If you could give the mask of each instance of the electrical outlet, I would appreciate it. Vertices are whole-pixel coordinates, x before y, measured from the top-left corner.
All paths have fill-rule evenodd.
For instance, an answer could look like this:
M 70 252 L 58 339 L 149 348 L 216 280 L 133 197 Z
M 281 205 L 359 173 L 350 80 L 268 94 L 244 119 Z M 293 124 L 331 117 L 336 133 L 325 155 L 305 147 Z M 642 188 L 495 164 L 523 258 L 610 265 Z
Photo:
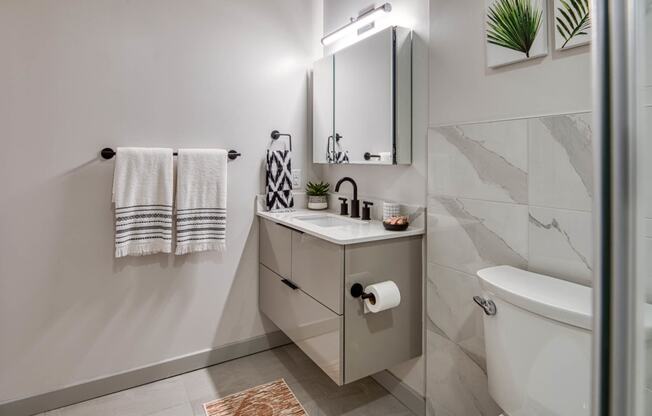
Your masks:
M 299 169 L 293 169 L 291 173 L 292 173 L 292 184 L 294 189 L 299 189 L 301 186 L 301 170 Z

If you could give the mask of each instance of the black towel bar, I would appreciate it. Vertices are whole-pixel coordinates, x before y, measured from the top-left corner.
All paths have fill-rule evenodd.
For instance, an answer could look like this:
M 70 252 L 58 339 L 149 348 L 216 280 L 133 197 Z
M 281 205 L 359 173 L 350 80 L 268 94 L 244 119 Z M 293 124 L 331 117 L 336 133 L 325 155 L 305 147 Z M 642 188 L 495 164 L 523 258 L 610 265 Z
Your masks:
M 100 151 L 100 153 L 101 157 L 106 160 L 111 159 L 116 155 L 116 151 L 114 149 L 110 148 L 105 148 Z M 230 160 L 234 160 L 242 155 L 241 153 L 234 150 L 229 150 L 228 153 L 228 159 Z M 179 154 L 175 151 L 172 155 L 176 156 Z

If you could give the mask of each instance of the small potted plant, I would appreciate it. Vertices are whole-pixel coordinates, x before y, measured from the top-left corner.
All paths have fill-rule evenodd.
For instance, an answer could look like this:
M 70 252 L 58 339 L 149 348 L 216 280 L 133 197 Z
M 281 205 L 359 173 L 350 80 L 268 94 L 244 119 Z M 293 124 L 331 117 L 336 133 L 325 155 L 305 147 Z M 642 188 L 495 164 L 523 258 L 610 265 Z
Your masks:
M 318 183 L 308 182 L 306 186 L 306 191 L 308 198 L 308 209 L 315 210 L 323 210 L 328 208 L 328 195 L 330 184 L 321 181 Z

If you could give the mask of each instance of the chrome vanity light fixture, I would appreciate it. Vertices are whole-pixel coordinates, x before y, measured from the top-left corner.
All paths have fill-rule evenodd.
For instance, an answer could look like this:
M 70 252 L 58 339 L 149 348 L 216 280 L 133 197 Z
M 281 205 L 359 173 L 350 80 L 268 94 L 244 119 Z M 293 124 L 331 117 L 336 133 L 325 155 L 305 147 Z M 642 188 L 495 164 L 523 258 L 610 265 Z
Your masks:
M 325 36 L 321 39 L 321 43 L 325 46 L 329 45 L 342 38 L 357 31 L 362 28 L 373 23 L 383 12 L 387 13 L 391 12 L 392 8 L 391 4 L 387 2 L 378 7 L 372 8 L 361 14 L 356 18 L 352 18 L 351 22 L 339 28 Z

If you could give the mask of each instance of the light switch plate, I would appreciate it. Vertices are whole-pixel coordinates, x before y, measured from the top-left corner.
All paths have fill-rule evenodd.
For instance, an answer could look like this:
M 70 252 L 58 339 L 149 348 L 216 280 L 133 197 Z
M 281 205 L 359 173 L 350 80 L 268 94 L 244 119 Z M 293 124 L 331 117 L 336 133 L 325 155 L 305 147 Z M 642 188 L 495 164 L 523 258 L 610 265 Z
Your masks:
M 301 187 L 301 170 L 299 169 L 292 169 L 292 185 L 294 189 L 297 189 Z

